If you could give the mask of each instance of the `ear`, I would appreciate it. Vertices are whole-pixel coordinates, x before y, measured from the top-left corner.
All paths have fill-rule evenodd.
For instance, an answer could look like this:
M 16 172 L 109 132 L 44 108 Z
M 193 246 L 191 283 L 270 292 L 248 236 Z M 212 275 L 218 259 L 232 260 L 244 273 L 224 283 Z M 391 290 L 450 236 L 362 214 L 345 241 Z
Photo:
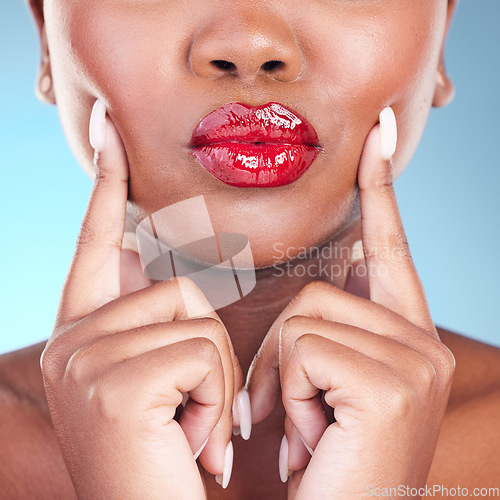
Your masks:
M 432 106 L 437 107 L 442 107 L 448 105 L 453 99 L 455 92 L 454 86 L 446 71 L 444 59 L 445 45 L 446 38 L 449 32 L 452 18 L 459 0 L 448 0 L 447 15 L 445 35 L 441 49 L 440 59 L 436 75 L 436 84 Z
M 56 104 L 52 75 L 49 50 L 48 45 L 45 27 L 43 7 L 43 0 L 28 0 L 27 2 L 38 31 L 40 38 L 41 61 L 38 74 L 36 79 L 35 92 L 38 99 L 42 102 L 49 104 Z

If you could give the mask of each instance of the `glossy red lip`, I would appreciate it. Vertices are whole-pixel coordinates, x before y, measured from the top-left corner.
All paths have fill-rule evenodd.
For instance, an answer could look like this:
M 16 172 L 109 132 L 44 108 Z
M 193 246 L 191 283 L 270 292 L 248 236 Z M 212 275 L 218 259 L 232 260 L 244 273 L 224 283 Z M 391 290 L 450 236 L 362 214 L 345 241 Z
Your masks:
M 229 103 L 207 115 L 197 126 L 191 140 L 192 153 L 206 170 L 220 180 L 227 184 L 239 187 L 275 187 L 288 184 L 298 179 L 310 166 L 321 150 L 316 132 L 307 120 L 282 104 L 272 102 L 261 106 L 251 106 L 239 103 Z

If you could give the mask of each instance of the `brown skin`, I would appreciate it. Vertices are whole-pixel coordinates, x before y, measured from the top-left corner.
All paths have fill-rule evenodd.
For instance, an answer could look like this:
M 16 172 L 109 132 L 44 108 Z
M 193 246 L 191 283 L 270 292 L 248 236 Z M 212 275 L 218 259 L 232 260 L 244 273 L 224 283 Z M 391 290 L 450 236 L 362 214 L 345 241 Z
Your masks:
M 182 199 L 204 194 L 217 232 L 246 231 L 258 267 L 269 266 L 275 257 L 274 242 L 293 248 L 306 247 L 330 240 L 341 241 L 347 246 L 361 238 L 356 191 L 356 178 L 363 145 L 382 108 L 391 105 L 397 115 L 399 139 L 394 162 L 396 174 L 403 170 L 418 143 L 431 105 L 445 105 L 452 97 L 452 87 L 446 75 L 442 59 L 443 41 L 455 2 L 425 0 L 421 2 L 310 2 L 306 10 L 300 2 L 204 2 L 151 2 L 136 9 L 134 2 L 61 2 L 45 0 L 45 18 L 36 0 L 31 4 L 42 35 L 43 56 L 40 76 L 51 74 L 54 86 L 39 96 L 49 102 L 57 102 L 66 134 L 81 165 L 93 176 L 92 153 L 87 137 L 89 113 L 96 96 L 103 100 L 123 142 L 130 168 L 129 213 L 139 217 Z M 269 190 L 228 188 L 200 168 L 186 150 L 193 128 L 203 116 L 226 102 L 260 103 L 279 101 L 303 114 L 315 127 L 324 150 L 304 177 L 284 188 Z M 499 411 L 500 352 L 495 348 L 439 329 L 441 339 L 455 355 L 456 367 L 450 398 L 427 484 L 496 487 L 494 464 L 499 462 L 500 437 L 495 425 Z M 0 369 L 5 416 L 1 428 L 4 458 L 1 483 L 10 497 L 67 498 L 74 494 L 50 421 L 39 365 L 43 344 L 2 357 Z M 283 434 L 284 408 L 279 403 L 269 418 L 255 425 L 249 442 L 234 436 L 235 458 L 232 479 L 225 492 L 206 474 L 209 498 L 286 498 L 286 486 L 280 483 L 277 471 L 278 447 Z M 256 290 L 245 299 L 219 312 L 245 375 L 269 328 L 288 303 L 312 277 L 277 279 L 268 272 L 260 272 Z M 227 59 L 237 65 L 236 74 L 225 74 L 208 63 L 212 59 Z M 272 58 L 285 61 L 282 71 L 266 76 L 260 66 Z M 131 265 L 129 253 L 122 261 L 122 281 Z M 258 34 L 266 34 L 269 45 L 251 43 Z M 145 284 L 129 283 L 122 286 L 122 295 Z M 340 276 L 333 284 L 342 288 L 346 276 Z
M 86 2 L 45 0 L 45 35 L 50 49 L 50 66 L 59 112 L 69 142 L 83 168 L 93 177 L 92 150 L 87 140 L 89 115 L 96 96 L 103 100 L 124 144 L 130 168 L 130 210 L 139 219 L 168 205 L 200 194 L 204 195 L 216 232 L 238 232 L 244 226 L 258 267 L 272 264 L 273 244 L 278 241 L 287 247 L 316 245 L 332 238 L 356 212 L 356 173 L 363 144 L 383 107 L 392 106 L 398 119 L 399 141 L 395 162 L 397 174 L 406 166 L 421 136 L 432 103 L 442 105 L 450 98 L 451 85 L 440 64 L 440 54 L 450 13 L 444 0 L 419 2 L 313 2 L 304 10 L 303 2 L 148 2 L 146 7 L 140 2 L 128 2 L 119 6 L 110 1 Z M 207 173 L 187 151 L 192 132 L 199 121 L 210 112 L 228 102 L 242 102 L 255 105 L 272 101 L 282 102 L 304 116 L 315 126 L 323 150 L 307 173 L 296 182 L 280 189 L 235 189 L 225 185 Z M 234 73 L 225 72 L 208 63 L 213 59 L 229 60 L 237 66 Z M 283 68 L 268 73 L 259 67 L 270 60 L 282 60 Z M 445 86 L 437 84 L 438 67 Z M 314 232 L 304 230 L 315 220 Z

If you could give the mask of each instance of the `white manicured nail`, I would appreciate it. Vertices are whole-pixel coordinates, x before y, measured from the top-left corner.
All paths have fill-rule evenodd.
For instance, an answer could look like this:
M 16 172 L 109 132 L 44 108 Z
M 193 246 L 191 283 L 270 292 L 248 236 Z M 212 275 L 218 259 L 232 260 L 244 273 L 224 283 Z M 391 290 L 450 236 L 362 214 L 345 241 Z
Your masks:
M 91 146 L 98 152 L 104 148 L 106 135 L 106 108 L 103 102 L 99 99 L 97 99 L 92 109 L 89 127 L 89 138 Z
M 219 474 L 215 476 L 216 482 L 221 485 L 224 490 L 227 487 L 231 476 L 233 463 L 233 454 L 234 454 L 232 442 L 231 440 L 227 446 L 224 458 L 223 474 Z
M 311 447 L 310 448 L 299 433 L 299 436 L 302 441 L 304 445 L 311 455 L 312 457 L 313 453 L 313 449 Z
M 291 475 L 292 471 L 289 471 L 288 466 L 288 456 L 289 450 L 288 441 L 285 434 L 281 442 L 279 453 L 279 470 L 280 478 L 283 483 L 287 482 L 289 476 Z
M 381 140 L 380 145 L 380 152 L 383 159 L 390 160 L 395 152 L 397 143 L 397 126 L 394 112 L 391 107 L 387 107 L 379 114 Z
M 350 264 L 354 264 L 364 259 L 364 255 L 363 246 L 362 240 L 358 240 L 353 243 L 351 250 L 350 260 Z
M 237 409 L 240 422 L 240 427 L 241 437 L 246 440 L 248 440 L 251 434 L 252 422 L 250 401 L 249 392 L 244 388 L 237 394 Z
M 199 449 L 194 455 L 194 460 L 196 461 L 199 456 L 203 450 L 206 445 L 208 441 L 209 437 L 206 438 L 206 439 Z
M 239 426 L 233 426 L 232 434 L 236 436 L 239 435 L 240 435 L 241 431 Z

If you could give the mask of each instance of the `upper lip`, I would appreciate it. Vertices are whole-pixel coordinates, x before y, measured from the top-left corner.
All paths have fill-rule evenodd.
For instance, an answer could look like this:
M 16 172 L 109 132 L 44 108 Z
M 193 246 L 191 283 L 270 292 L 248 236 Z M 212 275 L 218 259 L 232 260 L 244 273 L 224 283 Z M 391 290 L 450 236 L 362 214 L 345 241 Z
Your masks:
M 271 102 L 258 106 L 252 106 L 240 103 L 229 103 L 211 112 L 202 119 L 193 132 L 190 146 L 195 147 L 228 142 L 284 144 L 301 145 L 306 145 L 319 147 L 317 134 L 313 126 L 303 117 L 289 108 L 279 103 Z

